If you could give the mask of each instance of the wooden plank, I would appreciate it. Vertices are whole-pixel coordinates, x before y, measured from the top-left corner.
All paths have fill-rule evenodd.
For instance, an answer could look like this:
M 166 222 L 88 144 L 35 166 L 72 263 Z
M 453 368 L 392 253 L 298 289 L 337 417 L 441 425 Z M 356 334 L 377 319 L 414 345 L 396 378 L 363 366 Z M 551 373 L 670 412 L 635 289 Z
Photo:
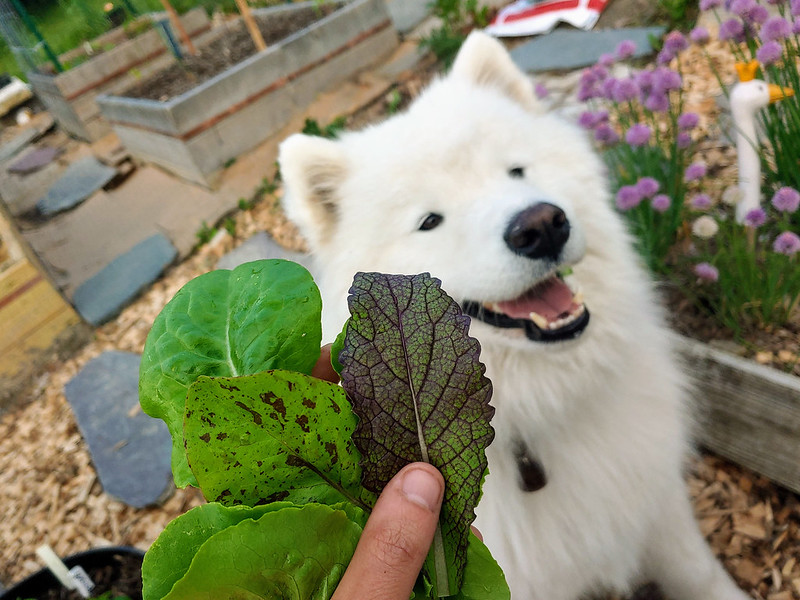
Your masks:
M 712 451 L 764 475 L 791 490 L 800 493 L 800 378 L 792 376 L 739 357 L 725 353 L 693 340 L 678 338 L 677 345 L 696 384 L 695 397 L 699 407 L 699 420 L 698 441 Z
M 49 282 L 29 261 L 23 259 L 0 274 L 0 373 L 7 375 L 15 374 L 39 352 L 49 347 L 58 335 L 68 327 L 81 321 L 78 315 Z

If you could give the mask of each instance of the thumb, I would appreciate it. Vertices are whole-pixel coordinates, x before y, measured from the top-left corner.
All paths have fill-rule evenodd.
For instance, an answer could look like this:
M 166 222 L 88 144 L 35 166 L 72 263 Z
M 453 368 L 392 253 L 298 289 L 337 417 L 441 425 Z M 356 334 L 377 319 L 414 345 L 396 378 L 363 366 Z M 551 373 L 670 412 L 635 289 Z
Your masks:
M 431 465 L 424 463 L 413 463 L 403 468 L 387 485 L 381 494 L 365 527 L 351 562 L 331 600 L 408 600 L 433 540 L 444 490 L 444 482 L 440 473 Z

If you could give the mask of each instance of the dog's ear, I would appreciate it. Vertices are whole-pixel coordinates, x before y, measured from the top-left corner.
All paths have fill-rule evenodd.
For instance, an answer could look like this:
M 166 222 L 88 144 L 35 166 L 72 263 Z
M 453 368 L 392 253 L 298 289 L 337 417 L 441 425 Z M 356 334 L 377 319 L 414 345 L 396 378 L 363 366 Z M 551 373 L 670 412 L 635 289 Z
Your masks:
M 317 249 L 329 239 L 332 234 L 338 218 L 339 188 L 346 175 L 346 160 L 341 146 L 338 142 L 314 136 L 295 134 L 286 139 L 280 146 L 278 159 L 284 186 L 283 207 L 288 217 L 295 222 L 313 249 Z
M 450 76 L 464 78 L 479 86 L 494 87 L 529 110 L 542 113 L 543 108 L 536 97 L 532 80 L 528 77 L 516 66 L 508 53 L 501 43 L 489 35 L 479 31 L 473 31 L 464 42 L 454 62 Z

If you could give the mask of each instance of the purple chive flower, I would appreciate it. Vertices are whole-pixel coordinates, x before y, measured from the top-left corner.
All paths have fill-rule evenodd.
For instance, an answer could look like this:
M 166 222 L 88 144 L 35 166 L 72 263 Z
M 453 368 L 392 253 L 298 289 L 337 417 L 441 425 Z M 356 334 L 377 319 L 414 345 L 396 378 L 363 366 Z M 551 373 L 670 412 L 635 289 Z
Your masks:
M 611 91 L 613 100 L 619 103 L 631 101 L 639 96 L 640 90 L 634 79 L 622 79 L 616 81 Z
M 594 134 L 596 140 L 607 145 L 613 145 L 619 141 L 619 136 L 613 128 L 605 123 L 598 125 Z
M 697 263 L 693 270 L 695 274 L 701 280 L 711 282 L 716 282 L 719 278 L 719 273 L 718 269 L 709 263 L 705 262 Z
M 609 53 L 602 53 L 598 60 L 597 64 L 607 68 L 614 64 L 616 58 L 613 54 Z
M 761 5 L 756 5 L 750 12 L 748 16 L 751 24 L 756 24 L 763 25 L 768 19 L 770 15 L 768 9 Z
M 698 45 L 703 45 L 707 44 L 710 40 L 710 34 L 707 28 L 701 26 L 697 26 L 691 31 L 689 36 L 692 42 Z
M 658 192 L 660 188 L 660 183 L 655 179 L 651 177 L 642 177 L 637 182 L 635 186 L 642 198 L 650 198 Z
M 635 54 L 637 47 L 636 43 L 631 40 L 624 40 L 619 43 L 616 49 L 616 54 L 617 58 L 622 60 L 630 58 Z
M 600 124 L 609 121 L 609 115 L 608 111 L 602 110 L 596 112 L 588 111 L 582 112 L 578 120 L 578 125 L 586 129 L 593 129 Z
M 679 73 L 666 67 L 659 67 L 653 71 L 653 85 L 654 91 L 665 92 L 673 90 L 679 90 L 682 86 L 682 79 Z
M 743 23 L 737 19 L 731 18 L 722 23 L 719 29 L 719 39 L 722 41 L 730 40 L 736 42 L 741 42 L 745 39 Z
M 800 16 L 800 0 L 791 0 L 790 7 L 790 11 L 792 16 Z
M 748 17 L 750 13 L 755 7 L 757 5 L 755 0 L 733 0 L 730 5 L 729 11 L 743 18 Z
M 793 24 L 792 29 L 792 33 L 795 34 L 800 35 L 800 19 L 797 19 Z
M 707 169 L 705 164 L 700 162 L 689 165 L 686 169 L 684 175 L 684 180 L 688 182 L 696 181 L 704 177 L 706 174 Z
M 671 204 L 671 200 L 668 195 L 663 194 L 659 194 L 652 198 L 651 207 L 657 212 L 662 213 L 666 212 L 669 208 Z
M 647 95 L 651 92 L 653 87 L 654 77 L 653 71 L 647 70 L 638 73 L 634 76 L 635 80 L 641 91 L 643 95 Z
M 760 33 L 761 38 L 763 42 L 772 41 L 776 41 L 784 39 L 790 36 L 792 28 L 789 22 L 785 19 L 779 16 L 775 16 L 768 19 L 761 28 Z
M 776 237 L 773 246 L 773 250 L 777 253 L 784 254 L 788 256 L 792 256 L 800 250 L 800 237 L 796 234 L 787 230 Z
M 751 227 L 755 228 L 759 227 L 765 223 L 767 218 L 766 214 L 764 210 L 760 208 L 756 208 L 747 212 L 745 219 L 745 224 Z
M 535 94 L 538 99 L 546 99 L 549 95 L 549 91 L 545 85 L 541 83 L 537 83 L 535 86 Z
M 688 48 L 689 44 L 685 37 L 679 31 L 670 31 L 665 38 L 663 47 L 673 54 L 676 54 Z
M 679 132 L 676 141 L 678 149 L 685 149 L 689 147 L 692 143 L 692 139 L 690 134 L 686 132 Z
M 705 11 L 713 9 L 721 6 L 722 2 L 721 0 L 701 0 L 699 5 L 701 10 Z
M 630 146 L 639 147 L 646 145 L 650 139 L 652 132 L 649 126 L 642 124 L 635 124 L 626 132 L 625 139 Z
M 772 205 L 778 210 L 782 212 L 793 213 L 797 211 L 800 206 L 800 192 L 790 187 L 781 187 L 774 195 L 771 201 Z
M 626 211 L 631 209 L 639 205 L 643 199 L 638 189 L 634 186 L 629 185 L 621 187 L 616 196 L 616 205 L 619 210 Z
M 773 64 L 781 58 L 783 53 L 783 49 L 780 43 L 776 41 L 767 41 L 756 51 L 756 59 L 764 65 L 768 65 Z
M 696 210 L 706 210 L 711 207 L 712 201 L 709 195 L 704 193 L 700 193 L 692 197 L 690 203 L 691 207 Z
M 678 118 L 677 123 L 680 130 L 687 131 L 695 128 L 699 123 L 699 117 L 696 113 L 690 112 L 681 114 Z
M 664 93 L 652 93 L 644 100 L 644 107 L 653 112 L 667 112 L 670 106 L 669 97 Z
M 667 66 L 675 58 L 675 54 L 671 52 L 665 47 L 657 54 L 656 60 L 657 64 L 661 66 Z

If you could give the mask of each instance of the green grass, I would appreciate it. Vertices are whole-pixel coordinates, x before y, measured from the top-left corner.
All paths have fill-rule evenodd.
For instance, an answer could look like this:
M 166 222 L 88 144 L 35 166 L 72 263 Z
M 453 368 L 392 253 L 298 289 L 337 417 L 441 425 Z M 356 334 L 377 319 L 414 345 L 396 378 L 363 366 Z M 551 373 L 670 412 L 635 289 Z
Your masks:
M 63 53 L 111 29 L 102 7 L 110 0 L 51 0 L 28 9 L 40 33 L 46 40 L 56 55 Z M 14 56 L 0 35 L 0 73 L 7 72 L 22 77 L 21 69 L 16 63 Z M 210 10 L 215 4 L 224 3 L 225 0 L 172 0 L 172 4 L 178 12 L 182 13 L 196 6 L 203 6 Z M 132 3 L 140 13 L 163 10 L 160 0 L 132 0 Z M 125 6 L 117 0 L 114 6 Z

